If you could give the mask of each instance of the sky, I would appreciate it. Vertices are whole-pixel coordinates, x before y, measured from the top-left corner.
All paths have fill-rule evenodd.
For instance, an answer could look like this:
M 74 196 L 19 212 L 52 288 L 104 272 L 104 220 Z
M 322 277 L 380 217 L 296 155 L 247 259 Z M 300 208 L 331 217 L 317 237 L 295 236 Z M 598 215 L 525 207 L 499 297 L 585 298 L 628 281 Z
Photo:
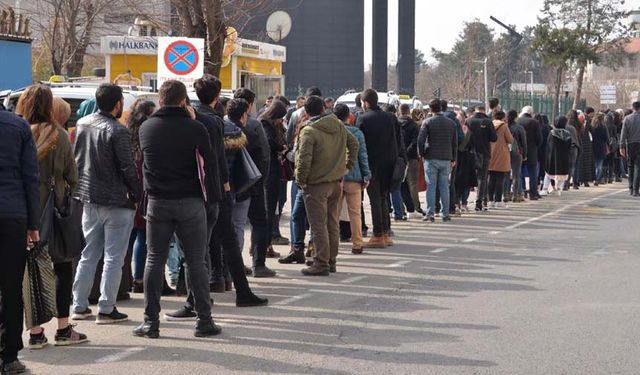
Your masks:
M 463 27 L 464 22 L 471 21 L 476 18 L 487 24 L 493 29 L 501 33 L 503 29 L 488 18 L 493 16 L 507 25 L 512 24 L 517 25 L 517 30 L 522 30 L 525 26 L 537 24 L 537 19 L 543 4 L 543 0 L 446 0 L 442 1 L 430 0 L 416 0 L 416 48 L 422 50 L 429 60 L 431 49 L 435 48 L 449 53 Z M 389 0 L 389 26 L 388 59 L 390 63 L 397 60 L 397 48 L 398 2 L 403 0 Z M 372 0 L 365 0 L 365 67 L 371 63 L 372 5 Z M 626 4 L 629 9 L 640 9 L 640 0 L 627 0 Z

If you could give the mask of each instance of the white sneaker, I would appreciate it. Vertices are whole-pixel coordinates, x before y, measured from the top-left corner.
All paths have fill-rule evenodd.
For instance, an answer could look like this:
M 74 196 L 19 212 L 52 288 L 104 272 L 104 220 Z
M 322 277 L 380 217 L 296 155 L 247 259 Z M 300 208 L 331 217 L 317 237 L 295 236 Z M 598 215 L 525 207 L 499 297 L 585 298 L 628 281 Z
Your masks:
M 408 216 L 411 219 L 422 219 L 423 217 L 423 215 L 417 212 L 411 212 L 413 213 L 409 213 Z
M 489 208 L 491 209 L 495 209 L 496 207 L 496 202 L 491 201 L 490 203 L 489 201 Z

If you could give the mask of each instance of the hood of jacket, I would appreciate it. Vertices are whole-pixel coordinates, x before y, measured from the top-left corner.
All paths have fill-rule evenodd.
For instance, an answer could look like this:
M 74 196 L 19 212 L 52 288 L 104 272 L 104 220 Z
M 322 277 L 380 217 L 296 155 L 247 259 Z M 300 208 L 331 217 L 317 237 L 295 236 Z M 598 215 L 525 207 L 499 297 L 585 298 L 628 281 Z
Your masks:
M 224 144 L 225 150 L 239 150 L 247 146 L 247 139 L 241 128 L 234 123 L 229 121 L 225 121 L 224 132 Z
M 564 129 L 553 128 L 555 129 L 551 130 L 551 135 L 556 138 L 564 142 L 568 142 L 572 140 L 571 135 L 571 134 L 568 130 Z
M 506 124 L 503 120 L 493 120 L 494 128 L 495 126 L 496 130 L 500 128 Z
M 400 116 L 399 118 L 398 116 L 398 121 L 401 127 L 403 127 L 412 122 L 414 122 L 414 120 L 409 116 Z
M 312 126 L 313 128 L 328 134 L 335 134 L 341 130 L 341 127 L 335 125 L 343 123 L 333 114 L 325 114 L 327 115 L 322 115 L 318 117 L 311 118 L 307 126 Z

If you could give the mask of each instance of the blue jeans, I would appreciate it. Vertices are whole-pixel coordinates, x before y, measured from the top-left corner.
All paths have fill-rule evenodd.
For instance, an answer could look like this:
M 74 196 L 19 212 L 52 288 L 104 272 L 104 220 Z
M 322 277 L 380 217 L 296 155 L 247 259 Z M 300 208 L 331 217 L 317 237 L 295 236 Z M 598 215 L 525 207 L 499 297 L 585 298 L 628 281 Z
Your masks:
M 78 264 L 73 289 L 73 303 L 75 312 L 80 312 L 86 310 L 89 304 L 88 300 L 94 280 L 97 265 L 104 254 L 104 264 L 102 273 L 98 306 L 99 313 L 110 314 L 115 306 L 122 275 L 122 268 L 127 251 L 130 235 L 132 230 L 135 211 L 131 209 L 103 206 L 92 204 L 84 204 L 82 223 L 86 244 Z
M 242 252 L 244 247 L 244 240 L 245 228 L 247 220 L 249 210 L 251 202 L 251 198 L 238 202 L 236 201 L 233 206 L 232 221 L 237 241 L 239 245 L 240 252 Z
M 178 250 L 178 246 L 174 238 L 171 244 L 169 251 L 168 257 L 167 264 L 169 271 L 170 280 L 174 283 L 177 283 L 179 275 L 179 268 L 181 260 L 180 251 Z
M 135 239 L 133 249 L 134 270 L 134 274 L 133 276 L 134 280 L 140 281 L 143 279 L 147 253 L 146 238 L 146 231 L 145 227 L 140 229 L 134 229 Z
M 449 177 L 452 168 L 450 160 L 425 160 L 424 163 L 425 175 L 428 188 L 427 189 L 427 202 L 428 208 L 427 217 L 434 217 L 435 213 L 436 199 L 436 190 L 440 191 L 442 210 L 442 217 L 449 217 L 449 206 L 450 202 L 449 185 Z
M 403 218 L 406 215 L 404 206 L 401 192 L 401 188 L 397 188 L 397 189 L 392 191 L 391 194 L 392 205 L 393 207 L 394 218 L 399 219 Z
M 291 218 L 290 222 L 291 240 L 292 246 L 296 249 L 303 249 L 305 245 L 306 225 L 306 212 L 303 193 L 294 181 L 291 188 L 292 204 Z
M 604 178 L 603 171 L 603 167 L 604 161 L 603 159 L 601 160 L 596 159 L 595 161 L 596 177 L 596 181 L 599 182 Z

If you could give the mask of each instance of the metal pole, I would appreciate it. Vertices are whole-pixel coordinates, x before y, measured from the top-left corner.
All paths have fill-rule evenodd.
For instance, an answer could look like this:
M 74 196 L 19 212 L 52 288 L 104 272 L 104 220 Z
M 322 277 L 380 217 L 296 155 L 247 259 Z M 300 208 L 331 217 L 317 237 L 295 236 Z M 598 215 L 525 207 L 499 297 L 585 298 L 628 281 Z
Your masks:
M 484 69 L 485 97 L 485 104 L 487 111 L 489 108 L 489 96 L 488 77 L 488 72 L 487 68 L 488 58 L 487 56 L 484 60 Z
M 531 79 L 531 104 L 533 107 L 534 103 L 534 80 L 533 71 L 530 71 Z

